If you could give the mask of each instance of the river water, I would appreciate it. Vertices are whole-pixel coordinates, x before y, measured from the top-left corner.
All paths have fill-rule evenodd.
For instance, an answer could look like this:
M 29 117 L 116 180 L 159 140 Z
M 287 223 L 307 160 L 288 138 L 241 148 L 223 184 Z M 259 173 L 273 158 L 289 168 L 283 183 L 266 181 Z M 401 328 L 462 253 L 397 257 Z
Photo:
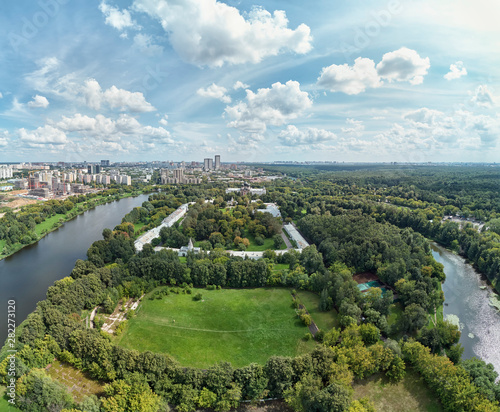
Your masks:
M 112 229 L 121 222 L 122 218 L 135 207 L 139 206 L 148 199 L 148 195 L 141 195 L 134 198 L 126 198 L 100 206 L 85 212 L 44 237 L 38 242 L 23 249 L 11 256 L 0 261 L 0 347 L 7 337 L 7 301 L 13 298 L 16 302 L 16 325 L 20 324 L 35 308 L 38 301 L 45 299 L 47 290 L 55 281 L 69 275 L 72 270 L 77 259 L 86 259 L 86 252 L 93 242 L 102 238 L 102 232 L 104 228 Z
M 445 296 L 444 316 L 457 316 L 462 334 L 460 342 L 464 348 L 464 359 L 470 358 L 474 356 L 494 365 L 496 371 L 500 373 L 500 352 L 498 348 L 500 341 L 500 314 L 495 308 L 489 305 L 489 298 L 492 292 L 491 288 L 479 273 L 461 257 L 436 244 L 431 244 L 432 254 L 436 260 L 444 265 L 444 271 L 446 275 L 446 280 L 443 285 L 443 289 Z M 480 288 L 486 286 L 485 290 Z

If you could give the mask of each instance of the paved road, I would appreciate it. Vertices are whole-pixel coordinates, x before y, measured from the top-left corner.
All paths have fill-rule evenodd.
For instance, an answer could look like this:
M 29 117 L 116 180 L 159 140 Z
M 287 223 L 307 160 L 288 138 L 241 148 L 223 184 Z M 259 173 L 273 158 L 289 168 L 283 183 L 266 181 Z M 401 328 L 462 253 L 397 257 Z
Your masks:
M 290 249 L 294 247 L 292 245 L 285 233 L 282 230 L 281 235 L 281 236 L 284 241 L 286 245 L 287 249 Z

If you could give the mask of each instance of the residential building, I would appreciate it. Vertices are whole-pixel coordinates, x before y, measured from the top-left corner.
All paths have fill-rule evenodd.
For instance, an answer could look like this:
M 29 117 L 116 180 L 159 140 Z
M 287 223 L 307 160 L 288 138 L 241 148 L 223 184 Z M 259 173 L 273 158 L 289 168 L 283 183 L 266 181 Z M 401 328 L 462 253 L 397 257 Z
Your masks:
M 131 185 L 131 177 L 126 175 L 121 175 L 120 178 L 120 183 L 123 184 L 127 185 Z
M 220 162 L 220 155 L 215 155 L 215 170 L 219 170 L 221 165 Z
M 205 158 L 204 161 L 204 170 L 207 171 L 212 170 L 213 168 L 213 160 L 210 158 Z
M 0 179 L 8 179 L 13 177 L 13 169 L 11 166 L 5 165 L 0 165 Z

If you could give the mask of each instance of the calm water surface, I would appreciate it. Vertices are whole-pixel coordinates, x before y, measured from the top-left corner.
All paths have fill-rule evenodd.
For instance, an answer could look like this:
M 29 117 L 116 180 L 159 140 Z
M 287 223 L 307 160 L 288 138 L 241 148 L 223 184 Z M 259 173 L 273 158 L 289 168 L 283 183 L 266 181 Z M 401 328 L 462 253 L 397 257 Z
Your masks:
M 0 347 L 7 337 L 7 301 L 13 298 L 16 302 L 16 320 L 18 325 L 34 310 L 38 301 L 45 299 L 47 290 L 55 281 L 69 275 L 77 259 L 86 259 L 87 250 L 93 242 L 102 238 L 102 232 L 104 228 L 113 228 L 120 223 L 124 215 L 148 199 L 148 195 L 141 195 L 134 198 L 126 198 L 94 208 L 66 223 L 61 227 L 43 238 L 37 243 L 27 247 L 0 262 Z
M 500 314 L 495 308 L 489 305 L 489 297 L 492 293 L 492 289 L 478 272 L 461 257 L 436 244 L 431 244 L 432 254 L 437 261 L 443 264 L 446 275 L 446 280 L 443 286 L 445 297 L 444 316 L 454 315 L 459 318 L 461 333 L 460 342 L 465 349 L 463 357 L 468 358 L 475 356 L 493 364 L 496 371 L 500 373 Z M 486 289 L 480 289 L 486 285 Z

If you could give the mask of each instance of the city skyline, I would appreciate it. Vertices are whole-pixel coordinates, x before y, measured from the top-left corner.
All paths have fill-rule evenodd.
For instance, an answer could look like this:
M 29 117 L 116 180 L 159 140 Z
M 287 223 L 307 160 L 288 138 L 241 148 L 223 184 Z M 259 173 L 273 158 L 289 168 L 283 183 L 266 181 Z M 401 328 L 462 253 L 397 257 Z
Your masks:
M 41 161 L 89 162 L 179 159 L 202 161 L 219 153 L 225 162 L 315 161 L 376 162 L 494 162 L 499 157 L 498 139 L 500 132 L 498 57 L 500 30 L 495 18 L 500 12 L 500 4 L 484 0 L 471 4 L 465 1 L 367 1 L 359 5 L 346 1 L 331 2 L 321 1 L 307 8 L 297 0 L 287 2 L 205 1 L 188 0 L 177 2 L 162 0 L 93 1 L 82 4 L 61 0 L 42 0 L 34 2 L 9 3 L 1 17 L 2 29 L 0 80 L 0 162 Z

